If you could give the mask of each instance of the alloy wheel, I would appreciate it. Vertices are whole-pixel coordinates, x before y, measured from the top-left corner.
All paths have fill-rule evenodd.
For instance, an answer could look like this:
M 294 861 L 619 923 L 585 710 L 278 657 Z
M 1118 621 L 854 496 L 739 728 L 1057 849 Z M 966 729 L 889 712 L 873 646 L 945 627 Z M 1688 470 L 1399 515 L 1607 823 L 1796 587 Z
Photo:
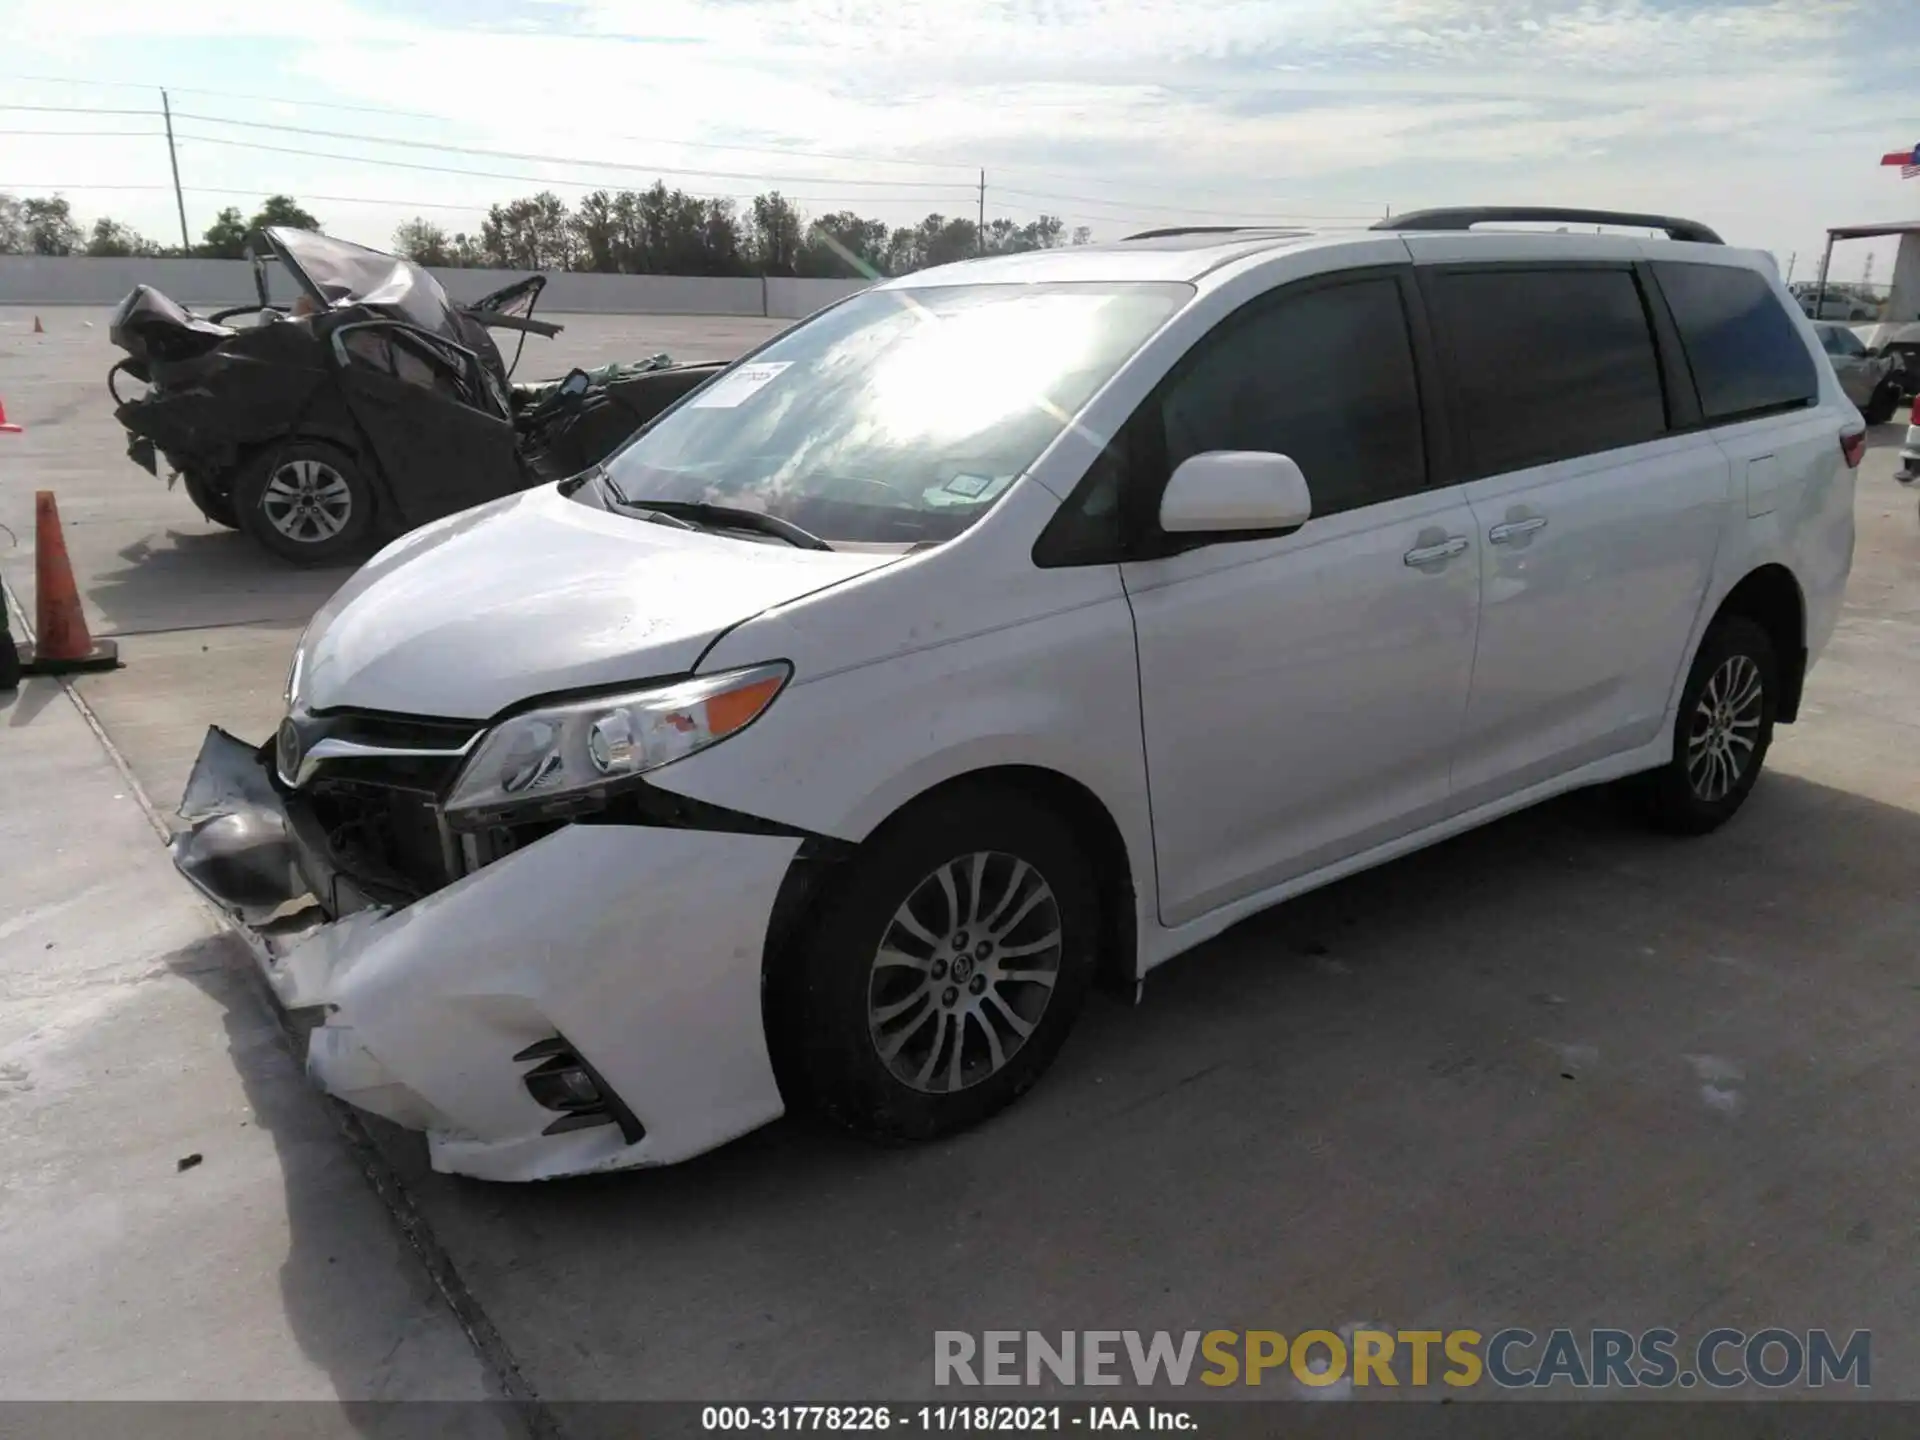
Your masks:
M 1760 668 L 1750 656 L 1739 652 L 1726 658 L 1711 676 L 1696 702 L 1687 740 L 1687 772 L 1689 784 L 1697 798 L 1711 805 L 1721 801 L 1741 782 L 1753 760 L 1763 714 L 1764 686 Z
M 297 459 L 279 466 L 268 480 L 261 497 L 261 509 L 275 529 L 288 538 L 304 545 L 333 539 L 345 529 L 352 515 L 353 495 L 345 477 L 331 465 L 316 459 Z
M 868 985 L 868 1030 L 878 1056 L 897 1080 L 921 1093 L 944 1094 L 964 1090 L 998 1073 L 1029 1040 L 1051 1000 L 1062 958 L 1062 922 L 1058 901 L 1044 877 L 1028 862 L 1001 852 L 977 852 L 947 861 L 917 883 L 890 919 L 874 958 Z

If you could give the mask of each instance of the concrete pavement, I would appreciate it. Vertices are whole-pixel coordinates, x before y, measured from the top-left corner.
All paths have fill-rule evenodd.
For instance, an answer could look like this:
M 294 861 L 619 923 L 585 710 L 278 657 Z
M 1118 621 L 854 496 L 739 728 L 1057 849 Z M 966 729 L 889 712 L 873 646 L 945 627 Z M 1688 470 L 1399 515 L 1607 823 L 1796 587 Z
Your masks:
M 1920 547 L 1913 495 L 1891 483 L 1893 427 L 1881 427 L 1859 477 L 1860 544 L 1847 618 L 1747 810 L 1718 836 L 1686 843 L 1648 837 L 1601 795 L 1576 796 L 1336 886 L 1249 922 L 1151 977 L 1141 1007 L 1098 1002 L 1047 1081 L 987 1128 L 928 1148 L 881 1152 L 787 1121 L 676 1170 L 529 1187 L 486 1186 L 428 1174 L 417 1138 L 376 1124 L 370 1132 L 468 1293 L 543 1398 L 929 1398 L 935 1329 L 1424 1327 L 1797 1327 L 1874 1330 L 1874 1397 L 1920 1399 L 1920 1302 L 1902 1278 L 1920 1261 L 1913 1197 L 1920 1174 L 1920 995 L 1913 857 L 1920 849 Z M 127 669 L 78 684 L 148 792 L 170 805 L 208 721 L 254 737 L 274 722 L 291 639 L 329 580 L 271 568 L 122 460 L 94 380 L 105 341 L 31 353 L 0 327 L 0 395 L 29 427 L 30 450 L 0 451 L 0 519 L 17 526 L 35 485 L 57 484 L 91 604 L 122 633 Z M 222 1094 L 182 1091 L 155 1163 L 198 1136 Z M 42 1166 L 93 1164 L 63 1129 L 41 1135 Z M 317 1144 L 286 1182 L 286 1195 L 328 1183 Z M 97 942 L 104 967 L 144 941 L 117 930 Z M 249 1238 L 249 1249 L 290 1254 L 292 1226 Z M 328 1297 L 309 1261 L 285 1289 Z M 605 354 L 632 353 L 631 337 L 609 330 Z M 113 850 L 74 865 L 116 874 Z
M 0 1398 L 472 1399 L 493 1393 L 486 1371 L 314 1091 L 306 1086 L 237 942 L 178 881 L 137 795 L 67 692 L 53 679 L 34 679 L 0 699 L 0 950 L 0 1256 Z

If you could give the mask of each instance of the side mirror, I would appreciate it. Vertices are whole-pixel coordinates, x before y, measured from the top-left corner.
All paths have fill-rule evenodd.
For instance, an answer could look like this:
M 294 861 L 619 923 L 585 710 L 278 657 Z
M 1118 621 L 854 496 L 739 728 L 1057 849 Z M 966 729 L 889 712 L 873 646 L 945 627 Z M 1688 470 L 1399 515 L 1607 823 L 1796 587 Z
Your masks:
M 1189 457 L 1174 470 L 1163 492 L 1159 515 L 1161 528 L 1170 534 L 1256 535 L 1295 530 L 1311 518 L 1312 504 L 1307 482 L 1298 465 L 1284 454 L 1248 451 L 1210 451 Z

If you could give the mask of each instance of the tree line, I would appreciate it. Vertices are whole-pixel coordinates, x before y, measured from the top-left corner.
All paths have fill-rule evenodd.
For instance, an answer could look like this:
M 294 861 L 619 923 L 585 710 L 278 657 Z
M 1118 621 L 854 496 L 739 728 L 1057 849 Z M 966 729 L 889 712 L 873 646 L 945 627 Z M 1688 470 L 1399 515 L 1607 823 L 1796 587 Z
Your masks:
M 931 213 L 915 225 L 895 227 L 845 209 L 810 218 L 778 190 L 757 195 L 743 208 L 730 199 L 703 198 L 658 182 L 646 190 L 596 190 L 571 207 L 550 191 L 492 206 L 477 232 L 451 233 L 423 217 L 408 221 L 395 231 L 394 249 L 423 264 L 529 270 L 558 269 L 643 274 L 846 277 L 901 273 L 983 254 L 1012 253 L 1088 242 L 1085 226 L 1068 233 L 1061 218 L 1045 215 L 1024 225 L 1001 216 L 981 227 L 974 219 Z
M 476 231 L 453 232 L 419 216 L 400 225 L 391 240 L 394 251 L 425 265 L 520 270 L 574 270 L 637 274 L 846 277 L 898 274 L 979 255 L 1013 253 L 1088 242 L 1086 226 L 1069 232 L 1061 218 L 1048 215 L 1024 224 L 1000 216 L 980 226 L 974 218 L 931 213 L 915 225 L 895 226 L 844 209 L 811 218 L 777 190 L 757 195 L 743 207 L 730 199 L 703 198 L 658 182 L 646 190 L 598 190 L 571 206 L 549 190 L 492 206 Z M 323 223 L 287 194 L 273 195 L 250 218 L 238 207 L 223 208 L 197 244 L 185 248 L 160 244 L 106 215 L 83 228 L 63 196 L 17 197 L 0 193 L 0 254 L 241 258 L 248 231 L 269 224 L 320 231 Z
M 272 224 L 307 229 L 323 228 L 315 217 L 288 195 L 271 195 L 250 219 L 236 206 L 221 210 L 198 244 L 188 247 L 163 245 L 144 236 L 130 226 L 106 216 L 99 217 L 88 230 L 75 219 L 69 201 L 59 196 L 21 198 L 0 192 L 0 254 L 54 256 L 243 258 L 246 235 L 253 229 Z

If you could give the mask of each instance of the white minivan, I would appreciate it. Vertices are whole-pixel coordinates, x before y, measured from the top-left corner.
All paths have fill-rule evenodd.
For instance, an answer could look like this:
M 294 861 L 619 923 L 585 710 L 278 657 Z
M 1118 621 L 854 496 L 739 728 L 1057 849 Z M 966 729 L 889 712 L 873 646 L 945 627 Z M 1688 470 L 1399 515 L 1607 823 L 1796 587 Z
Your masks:
M 1147 971 L 1263 907 L 1575 787 L 1630 778 L 1658 823 L 1704 833 L 1740 807 L 1837 618 L 1854 548 L 1853 491 L 1864 426 L 1771 263 L 1689 221 L 1578 210 L 1423 211 L 1364 234 L 1189 230 L 951 265 L 885 282 L 812 316 L 705 383 L 594 471 L 452 516 L 390 544 L 318 612 L 295 651 L 280 732 L 260 747 L 211 731 L 183 801 L 176 864 L 258 934 L 267 978 L 289 1009 L 315 1009 L 308 1068 L 331 1093 L 427 1134 L 437 1168 L 508 1181 L 679 1161 L 804 1104 L 880 1140 L 927 1138 L 976 1122 L 1029 1089 L 1056 1054 L 1096 980 L 1132 987 Z M 1637 225 L 1668 237 L 1528 232 L 1517 221 Z

